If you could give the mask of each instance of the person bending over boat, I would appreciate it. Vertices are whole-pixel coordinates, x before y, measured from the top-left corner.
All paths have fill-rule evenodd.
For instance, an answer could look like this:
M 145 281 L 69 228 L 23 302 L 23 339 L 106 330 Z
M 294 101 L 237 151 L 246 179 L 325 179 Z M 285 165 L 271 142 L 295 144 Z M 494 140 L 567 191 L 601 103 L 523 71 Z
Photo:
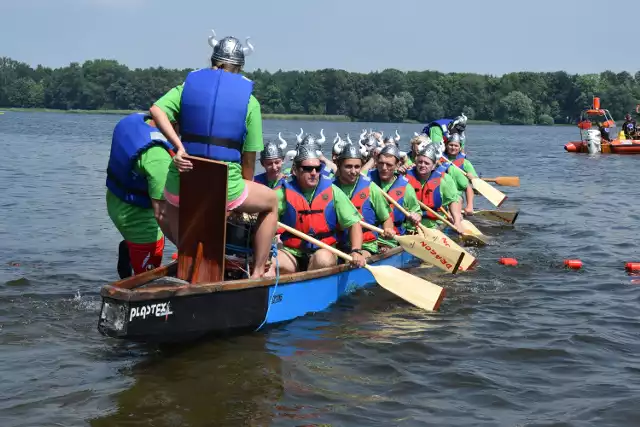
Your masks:
M 432 209 L 437 212 L 442 207 L 448 207 L 453 219 L 454 225 L 462 230 L 461 221 L 461 207 L 459 193 L 456 187 L 456 183 L 450 175 L 441 170 L 437 169 L 438 149 L 433 142 L 420 150 L 416 158 L 416 166 L 406 174 L 406 177 L 415 191 L 419 200 Z M 435 228 L 438 226 L 437 219 L 434 215 L 428 212 L 424 212 L 423 217 L 422 224 L 429 228 Z
M 364 222 L 381 227 L 384 231 L 383 238 L 391 240 L 396 234 L 393 223 L 393 219 L 390 214 L 391 210 L 388 202 L 384 197 L 379 186 L 360 173 L 362 165 L 362 156 L 367 150 L 363 148 L 358 149 L 354 144 L 346 144 L 340 150 L 337 161 L 338 173 L 333 183 L 347 195 L 362 217 Z M 379 252 L 377 233 L 363 229 L 363 252 L 366 258 Z M 346 233 L 339 240 L 346 244 L 348 237 Z
M 394 205 L 390 203 L 391 215 L 396 234 L 401 235 L 415 232 L 415 227 L 421 220 L 421 210 L 414 190 L 407 179 L 403 176 L 396 173 L 401 157 L 399 150 L 395 145 L 388 145 L 383 148 L 377 158 L 377 168 L 369 172 L 369 178 L 376 184 L 408 212 L 412 215 L 408 218 L 398 209 Z M 378 242 L 388 246 L 397 246 L 397 241 L 380 238 Z
M 277 143 L 272 141 L 265 144 L 265 148 L 261 151 L 260 158 L 260 162 L 265 171 L 265 172 L 254 177 L 254 182 L 262 184 L 272 189 L 277 189 L 285 182 L 285 176 L 282 170 L 283 162 L 285 157 L 284 150 L 288 143 L 282 138 L 280 132 L 278 136 L 281 143 Z
M 161 265 L 165 243 L 164 236 L 159 224 L 164 222 L 163 211 L 163 194 L 168 168 L 171 163 L 172 148 L 160 131 L 155 127 L 155 123 L 143 114 L 135 113 L 125 117 L 118 122 L 113 131 L 110 155 L 108 162 L 106 184 L 106 204 L 109 217 L 124 239 L 119 246 L 118 264 L 117 269 L 121 279 L 153 269 Z
M 264 277 L 266 263 L 276 229 L 277 215 L 276 196 L 272 190 L 253 181 L 256 153 L 263 150 L 262 123 L 260 104 L 252 94 L 254 83 L 240 74 L 247 55 L 253 51 L 253 46 L 247 42 L 248 47 L 243 47 L 239 40 L 233 37 L 226 37 L 218 42 L 214 34 L 208 38 L 212 49 L 211 68 L 189 72 L 184 83 L 172 89 L 151 107 L 150 112 L 161 131 L 176 148 L 177 152 L 169 169 L 165 189 L 166 213 L 171 225 L 171 233 L 175 243 L 179 239 L 178 230 L 180 174 L 192 169 L 192 163 L 184 157 L 185 154 L 224 162 L 228 164 L 227 198 L 227 210 L 258 215 L 254 245 L 254 269 L 250 278 Z M 171 126 L 171 121 L 177 121 L 180 126 L 182 141 Z
M 333 184 L 331 179 L 321 176 L 321 165 L 315 144 L 300 144 L 293 162 L 292 175 L 276 193 L 278 198 L 278 215 L 281 222 L 323 242 L 333 246 L 337 243 L 338 228 L 348 230 L 353 260 L 352 265 L 363 266 L 365 261 L 362 249 L 362 229 L 359 223 L 361 216 L 345 194 Z M 277 263 L 281 274 L 318 269 L 337 265 L 336 256 L 326 249 L 322 249 L 286 232 L 281 235 L 283 247 L 278 253 Z M 275 272 L 276 263 L 272 262 L 272 273 Z
M 454 132 L 446 144 L 445 155 L 451 162 L 460 168 L 460 169 L 445 164 L 438 166 L 445 172 L 453 178 L 456 183 L 458 191 L 466 195 L 466 206 L 464 210 L 465 215 L 473 215 L 473 210 L 474 194 L 473 187 L 470 180 L 478 176 L 472 164 L 461 151 L 460 135 Z

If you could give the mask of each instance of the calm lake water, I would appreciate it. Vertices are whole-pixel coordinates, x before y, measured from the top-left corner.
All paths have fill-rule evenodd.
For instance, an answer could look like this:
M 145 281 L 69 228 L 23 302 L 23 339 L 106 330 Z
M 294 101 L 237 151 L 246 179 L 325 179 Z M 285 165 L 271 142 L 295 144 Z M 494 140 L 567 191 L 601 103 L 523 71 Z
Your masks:
M 574 155 L 564 152 L 562 145 L 578 136 L 575 127 L 468 126 L 468 155 L 483 176 L 520 175 L 521 188 L 500 187 L 510 197 L 504 207 L 520 209 L 520 217 L 512 230 L 487 223 L 480 228 L 495 239 L 490 246 L 473 250 L 480 262 L 476 271 L 452 276 L 428 271 L 427 279 L 447 287 L 448 296 L 437 314 L 424 313 L 378 287 L 356 293 L 330 309 L 271 330 L 233 339 L 207 342 L 168 352 L 103 337 L 97 331 L 101 285 L 117 279 L 115 264 L 120 237 L 106 214 L 104 180 L 112 130 L 119 116 L 10 113 L 0 116 L 0 137 L 4 158 L 0 174 L 0 426 L 314 426 L 640 426 L 640 279 L 624 272 L 625 261 L 640 261 L 636 228 L 640 220 L 637 177 L 639 157 Z M 336 131 L 356 138 L 362 128 L 384 129 L 386 135 L 398 129 L 404 146 L 420 125 L 265 121 L 265 137 L 274 139 L 280 130 L 293 146 L 300 127 L 315 134 L 324 127 L 327 153 Z M 580 258 L 585 264 L 581 271 L 563 269 L 563 259 Z M 499 257 L 517 257 L 518 267 L 499 266 Z M 479 196 L 478 208 L 491 207 Z

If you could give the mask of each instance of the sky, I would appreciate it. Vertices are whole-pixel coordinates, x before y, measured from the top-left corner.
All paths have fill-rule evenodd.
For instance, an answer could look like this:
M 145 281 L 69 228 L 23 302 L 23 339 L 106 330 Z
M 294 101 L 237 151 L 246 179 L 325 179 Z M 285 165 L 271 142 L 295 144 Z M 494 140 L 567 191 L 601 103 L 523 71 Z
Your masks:
M 207 40 L 213 28 L 220 38 L 230 35 L 243 40 L 249 35 L 256 51 L 246 59 L 245 70 L 310 70 L 334 68 L 357 72 L 366 72 L 394 68 L 404 71 L 470 72 L 497 75 L 520 71 L 544 72 L 561 70 L 578 74 L 629 71 L 633 76 L 640 68 L 637 28 L 634 19 L 638 12 L 638 0 L 461 0 L 445 1 L 423 0 L 131 0 L 0 0 L 0 55 L 30 64 L 57 67 L 92 59 L 114 59 L 132 68 L 158 66 L 169 68 L 199 68 L 205 66 L 211 53 Z

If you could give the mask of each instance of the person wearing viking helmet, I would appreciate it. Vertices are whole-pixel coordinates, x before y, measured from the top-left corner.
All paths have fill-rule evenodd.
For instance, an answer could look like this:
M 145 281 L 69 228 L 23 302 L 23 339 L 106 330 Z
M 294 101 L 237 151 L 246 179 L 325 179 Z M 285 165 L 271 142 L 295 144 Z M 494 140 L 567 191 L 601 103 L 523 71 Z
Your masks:
M 391 144 L 383 148 L 378 156 L 376 169 L 369 171 L 368 175 L 370 179 L 389 195 L 410 214 L 410 217 L 406 217 L 403 212 L 390 203 L 391 215 L 395 230 L 398 235 L 402 235 L 414 232 L 416 225 L 421 221 L 421 209 L 418 203 L 415 191 L 408 181 L 404 176 L 396 174 L 397 169 L 401 159 L 401 153 L 395 145 Z M 380 242 L 388 246 L 397 246 L 396 241 L 380 239 Z
M 364 147 L 356 147 L 353 143 L 348 143 L 339 148 L 337 159 L 337 175 L 333 183 L 347 195 L 362 217 L 363 221 L 383 229 L 384 233 L 383 238 L 392 239 L 396 234 L 393 223 L 393 219 L 390 215 L 391 210 L 388 202 L 384 197 L 379 186 L 370 179 L 360 173 L 363 162 L 361 157 L 367 152 Z M 374 254 L 379 253 L 378 239 L 378 233 L 368 230 L 363 230 L 363 241 L 362 245 L 364 256 L 367 258 Z M 339 239 L 344 247 L 349 247 L 348 237 L 346 233 Z
M 474 167 L 465 154 L 461 152 L 461 140 L 459 133 L 453 133 L 446 144 L 445 157 L 459 168 L 453 167 L 449 164 L 440 165 L 448 175 L 452 177 L 456 183 L 459 193 L 466 195 L 466 204 L 464 211 L 464 215 L 473 215 L 474 190 L 470 181 L 474 178 L 478 177 Z
M 282 137 L 280 132 L 278 135 L 280 142 L 278 143 L 271 141 L 266 143 L 264 149 L 260 155 L 260 162 L 265 171 L 265 172 L 254 177 L 254 181 L 273 189 L 279 188 L 283 183 L 285 179 L 285 176 L 282 171 L 283 162 L 285 157 L 284 150 L 288 144 Z
M 338 229 L 348 230 L 352 257 L 352 265 L 363 266 L 365 262 L 362 249 L 362 229 L 359 223 L 361 216 L 345 194 L 333 184 L 332 180 L 321 175 L 322 166 L 318 154 L 318 146 L 312 143 L 299 145 L 293 160 L 292 175 L 276 192 L 278 200 L 278 215 L 281 222 L 334 247 L 338 241 Z M 337 265 L 336 256 L 328 250 L 317 247 L 285 231 L 280 237 L 284 247 L 278 251 L 278 263 L 281 275 L 298 271 L 313 270 Z M 271 263 L 274 270 L 276 263 Z
M 413 188 L 417 196 L 418 200 L 437 212 L 441 207 L 448 208 L 453 218 L 454 225 L 462 230 L 461 221 L 461 209 L 460 196 L 454 179 L 442 169 L 438 167 L 439 152 L 437 144 L 431 143 L 421 148 L 417 155 L 414 168 L 407 172 L 406 177 Z M 435 228 L 438 226 L 437 217 L 430 213 L 425 211 L 423 215 L 422 224 L 429 228 Z
M 184 83 L 170 90 L 150 108 L 150 112 L 158 127 L 176 149 L 176 154 L 169 169 L 164 194 L 166 201 L 166 214 L 171 225 L 173 239 L 179 240 L 178 229 L 180 173 L 188 172 L 193 166 L 185 154 L 228 163 L 227 200 L 227 210 L 241 213 L 258 214 L 257 226 L 254 242 L 254 265 L 250 278 L 264 277 L 266 264 L 277 225 L 277 200 L 273 191 L 261 184 L 253 182 L 256 154 L 264 149 L 260 103 L 252 94 L 254 83 L 240 74 L 245 63 L 245 57 L 253 52 L 253 47 L 247 39 L 245 48 L 236 37 L 226 37 L 217 41 L 215 31 L 208 42 L 213 49 L 210 68 L 196 70 L 188 74 Z M 179 122 L 181 138 L 172 127 L 171 122 Z

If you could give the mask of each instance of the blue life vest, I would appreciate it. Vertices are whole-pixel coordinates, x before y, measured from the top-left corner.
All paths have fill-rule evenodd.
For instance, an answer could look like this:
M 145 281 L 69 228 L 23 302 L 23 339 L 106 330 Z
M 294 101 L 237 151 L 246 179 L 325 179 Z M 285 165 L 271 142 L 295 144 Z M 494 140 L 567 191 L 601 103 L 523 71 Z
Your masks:
M 185 81 L 181 98 L 180 117 L 179 122 L 182 142 L 188 154 L 220 161 L 233 162 L 239 163 L 246 134 L 246 117 L 250 98 L 253 88 L 253 82 L 242 75 L 221 70 L 201 69 L 189 73 Z
M 267 178 L 267 174 L 265 171 L 264 173 L 254 176 L 253 182 L 259 183 L 275 190 L 279 189 L 283 184 L 285 180 L 285 179 L 286 178 L 282 177 L 276 182 L 275 182 L 273 186 L 270 186 Z
M 143 208 L 151 208 L 151 200 L 148 193 L 148 185 L 146 176 L 136 171 L 135 163 L 144 152 L 152 146 L 159 145 L 169 151 L 173 148 L 160 131 L 156 128 L 145 123 L 146 115 L 135 113 L 122 118 L 116 125 L 113 132 L 110 154 L 107 170 L 106 186 L 114 195 L 124 202 Z
M 333 171 L 329 168 L 325 162 L 321 161 L 321 165 L 324 167 L 321 170 L 320 174 L 326 177 L 331 178 L 333 177 Z
M 387 191 L 387 194 L 391 196 L 401 207 L 403 204 L 407 186 L 411 184 L 409 182 L 403 175 L 398 175 L 392 185 Z M 406 234 L 406 229 L 404 224 L 406 217 L 403 212 L 399 210 L 396 206 L 390 203 L 392 210 L 391 214 L 393 219 L 394 226 L 397 234 L 402 235 Z M 381 188 L 382 186 L 378 170 L 370 170 L 369 178 Z
M 440 127 L 442 131 L 444 139 L 449 137 L 448 125 L 454 120 L 450 119 L 440 119 L 432 122 L 423 128 L 422 132 L 428 136 L 430 136 L 430 130 L 434 127 Z

